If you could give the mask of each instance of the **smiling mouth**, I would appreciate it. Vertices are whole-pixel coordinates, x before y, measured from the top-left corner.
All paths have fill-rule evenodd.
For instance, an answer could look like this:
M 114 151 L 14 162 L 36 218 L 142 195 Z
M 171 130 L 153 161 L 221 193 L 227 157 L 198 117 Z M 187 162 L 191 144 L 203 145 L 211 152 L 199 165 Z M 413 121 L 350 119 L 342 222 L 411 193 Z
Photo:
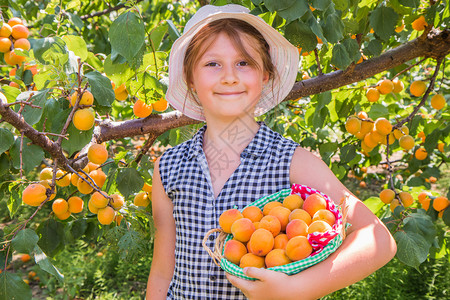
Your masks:
M 243 92 L 221 92 L 223 93 L 217 92 L 216 94 L 223 96 L 233 96 L 243 94 Z

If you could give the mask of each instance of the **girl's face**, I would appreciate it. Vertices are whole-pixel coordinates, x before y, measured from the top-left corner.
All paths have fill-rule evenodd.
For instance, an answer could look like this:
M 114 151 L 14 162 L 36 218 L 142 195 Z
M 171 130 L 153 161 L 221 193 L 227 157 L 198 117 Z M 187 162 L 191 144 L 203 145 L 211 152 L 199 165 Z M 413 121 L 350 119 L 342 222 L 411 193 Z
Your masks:
M 254 108 L 260 98 L 263 87 L 269 80 L 269 75 L 256 66 L 251 66 L 233 44 L 226 34 L 220 33 L 194 66 L 191 86 L 195 91 L 203 108 L 206 119 L 210 118 L 233 119 L 248 114 L 253 117 L 254 113 Z M 242 36 L 243 43 L 246 50 L 257 62 L 259 66 L 263 65 L 262 59 L 255 49 L 250 46 L 251 38 Z

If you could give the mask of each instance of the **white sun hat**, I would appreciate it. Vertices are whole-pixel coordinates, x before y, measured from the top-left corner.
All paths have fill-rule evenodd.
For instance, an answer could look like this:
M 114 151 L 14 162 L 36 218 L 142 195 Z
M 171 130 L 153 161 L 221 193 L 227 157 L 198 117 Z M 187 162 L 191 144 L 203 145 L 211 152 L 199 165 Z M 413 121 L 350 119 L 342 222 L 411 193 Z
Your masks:
M 188 86 L 183 75 L 183 63 L 186 50 L 191 40 L 204 26 L 213 21 L 226 18 L 234 18 L 242 20 L 248 23 L 257 29 L 263 36 L 270 47 L 270 55 L 277 74 L 274 79 L 268 82 L 264 87 L 262 92 L 260 101 L 256 104 L 254 115 L 259 116 L 270 110 L 282 101 L 288 94 L 291 90 L 295 82 L 299 66 L 299 54 L 298 49 L 294 46 L 277 31 L 258 16 L 250 14 L 248 8 L 238 5 L 231 4 L 222 6 L 206 5 L 200 8 L 190 20 L 186 24 L 183 35 L 176 40 L 172 47 L 169 59 L 169 83 L 166 95 L 166 99 L 173 107 L 189 117 L 201 121 L 205 121 L 205 117 L 203 113 L 203 109 L 192 96 L 188 91 Z

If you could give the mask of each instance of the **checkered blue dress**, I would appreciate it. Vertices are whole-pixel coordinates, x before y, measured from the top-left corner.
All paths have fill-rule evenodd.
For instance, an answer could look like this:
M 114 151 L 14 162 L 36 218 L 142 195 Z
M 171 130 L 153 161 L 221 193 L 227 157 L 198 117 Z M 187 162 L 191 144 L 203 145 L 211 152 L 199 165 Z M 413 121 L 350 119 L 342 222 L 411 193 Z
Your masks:
M 159 168 L 163 186 L 174 207 L 173 214 L 176 226 L 175 267 L 173 276 L 166 299 L 246 299 L 243 293 L 232 285 L 225 277 L 225 272 L 215 265 L 212 259 L 202 246 L 202 241 L 206 233 L 211 229 L 219 227 L 218 220 L 222 212 L 228 209 L 236 207 L 240 210 L 250 203 L 266 195 L 291 187 L 289 172 L 292 156 L 298 144 L 273 131 L 264 122 L 259 122 L 260 127 L 255 136 L 240 155 L 241 163 L 228 180 L 216 200 L 214 197 L 208 165 L 202 146 L 204 133 L 206 129 L 206 124 L 189 140 L 165 151 L 160 160 Z M 208 245 L 212 250 L 216 236 L 211 235 Z

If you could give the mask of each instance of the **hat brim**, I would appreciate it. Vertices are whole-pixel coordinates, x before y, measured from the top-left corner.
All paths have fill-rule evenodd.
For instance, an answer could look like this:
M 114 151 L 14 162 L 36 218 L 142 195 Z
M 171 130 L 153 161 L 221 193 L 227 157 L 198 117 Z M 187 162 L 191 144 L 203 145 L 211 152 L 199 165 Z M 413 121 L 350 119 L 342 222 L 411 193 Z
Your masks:
M 182 36 L 177 39 L 173 44 L 169 59 L 169 84 L 166 96 L 167 101 L 176 109 L 191 118 L 202 121 L 206 121 L 201 107 L 197 103 L 188 90 L 188 86 L 183 75 L 183 63 L 186 50 L 193 36 L 206 25 L 211 22 L 219 19 L 232 18 L 243 20 L 257 29 L 263 36 L 269 45 L 272 62 L 277 72 L 277 76 L 267 84 L 263 89 L 260 100 L 255 107 L 255 116 L 259 116 L 265 113 L 281 102 L 288 94 L 291 90 L 295 82 L 298 71 L 299 63 L 299 56 L 298 49 L 289 42 L 277 31 L 258 16 L 252 15 L 248 13 L 248 9 L 239 5 L 231 5 L 219 6 L 206 5 L 199 10 L 188 23 Z

